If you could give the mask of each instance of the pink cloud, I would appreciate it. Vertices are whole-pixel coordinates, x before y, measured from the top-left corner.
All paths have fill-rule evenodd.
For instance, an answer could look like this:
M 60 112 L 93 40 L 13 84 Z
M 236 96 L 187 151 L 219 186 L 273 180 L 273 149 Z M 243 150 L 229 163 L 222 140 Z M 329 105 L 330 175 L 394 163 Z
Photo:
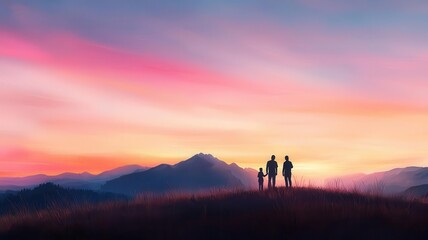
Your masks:
M 47 53 L 36 44 L 33 43 L 17 36 L 11 32 L 8 32 L 0 29 L 0 56 L 7 57 L 29 61 L 45 61 L 49 57 Z

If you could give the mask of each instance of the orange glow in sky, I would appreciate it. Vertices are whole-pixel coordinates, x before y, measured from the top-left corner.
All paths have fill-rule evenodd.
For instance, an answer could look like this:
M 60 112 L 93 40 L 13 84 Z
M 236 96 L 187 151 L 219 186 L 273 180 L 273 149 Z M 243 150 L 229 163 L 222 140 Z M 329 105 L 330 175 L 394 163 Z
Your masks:
M 371 172 L 406 166 L 428 164 L 428 35 L 426 31 L 427 16 L 422 10 L 384 1 L 388 8 L 366 9 L 356 3 L 330 6 L 309 1 L 302 2 L 229 5 L 201 1 L 197 4 L 184 4 L 174 7 L 158 3 L 121 3 L 113 1 L 103 5 L 94 1 L 74 4 L 70 1 L 44 2 L 8 1 L 1 3 L 0 22 L 0 176 L 20 176 L 41 173 L 54 174 L 64 172 L 98 172 L 126 164 L 149 166 L 180 161 L 200 152 L 210 153 L 228 163 L 235 162 L 242 167 L 262 168 L 273 153 L 281 163 L 286 153 L 293 160 L 297 177 L 316 179 L 358 172 Z

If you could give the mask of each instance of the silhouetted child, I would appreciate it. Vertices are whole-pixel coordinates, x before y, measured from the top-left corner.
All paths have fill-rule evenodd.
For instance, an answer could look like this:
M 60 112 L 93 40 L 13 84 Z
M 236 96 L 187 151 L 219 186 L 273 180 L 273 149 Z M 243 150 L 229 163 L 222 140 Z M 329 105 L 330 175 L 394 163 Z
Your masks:
M 258 174 L 258 175 L 259 191 L 263 191 L 263 187 L 264 177 L 268 175 L 267 174 L 263 174 L 263 169 L 261 168 L 258 169 L 260 170 Z

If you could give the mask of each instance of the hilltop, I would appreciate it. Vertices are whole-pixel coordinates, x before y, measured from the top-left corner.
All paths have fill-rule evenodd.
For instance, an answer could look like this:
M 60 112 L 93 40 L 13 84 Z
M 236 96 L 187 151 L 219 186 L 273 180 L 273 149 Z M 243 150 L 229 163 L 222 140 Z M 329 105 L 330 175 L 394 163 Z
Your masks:
M 130 202 L 113 202 L 73 209 L 64 209 L 45 211 L 33 214 L 14 216 L 5 216 L 0 219 L 0 238 L 63 239 L 225 239 L 426 239 L 428 235 L 426 224 L 428 220 L 428 205 L 421 202 L 347 192 L 330 191 L 321 189 L 301 188 L 287 189 L 280 188 L 276 191 L 223 191 L 194 195 L 190 195 L 142 196 Z

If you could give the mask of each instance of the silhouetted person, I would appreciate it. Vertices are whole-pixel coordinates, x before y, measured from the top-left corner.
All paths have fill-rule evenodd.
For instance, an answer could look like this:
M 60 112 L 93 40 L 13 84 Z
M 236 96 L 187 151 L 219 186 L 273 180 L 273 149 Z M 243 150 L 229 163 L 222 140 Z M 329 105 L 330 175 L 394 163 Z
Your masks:
M 291 176 L 292 175 L 291 170 L 293 167 L 293 165 L 291 161 L 289 161 L 289 158 L 287 154 L 285 157 L 285 161 L 283 165 L 283 169 L 282 173 L 285 179 L 285 183 L 287 188 L 290 187 L 292 187 L 292 183 Z
M 263 189 L 264 177 L 268 175 L 267 174 L 263 174 L 263 169 L 261 168 L 258 169 L 260 170 L 258 174 L 258 175 L 259 191 L 263 191 Z
M 268 177 L 268 189 L 272 188 L 271 187 L 275 188 L 275 184 L 276 180 L 277 170 L 278 166 L 276 161 L 275 160 L 275 155 L 272 155 L 271 158 L 271 160 L 267 162 L 266 169 L 266 170 Z

